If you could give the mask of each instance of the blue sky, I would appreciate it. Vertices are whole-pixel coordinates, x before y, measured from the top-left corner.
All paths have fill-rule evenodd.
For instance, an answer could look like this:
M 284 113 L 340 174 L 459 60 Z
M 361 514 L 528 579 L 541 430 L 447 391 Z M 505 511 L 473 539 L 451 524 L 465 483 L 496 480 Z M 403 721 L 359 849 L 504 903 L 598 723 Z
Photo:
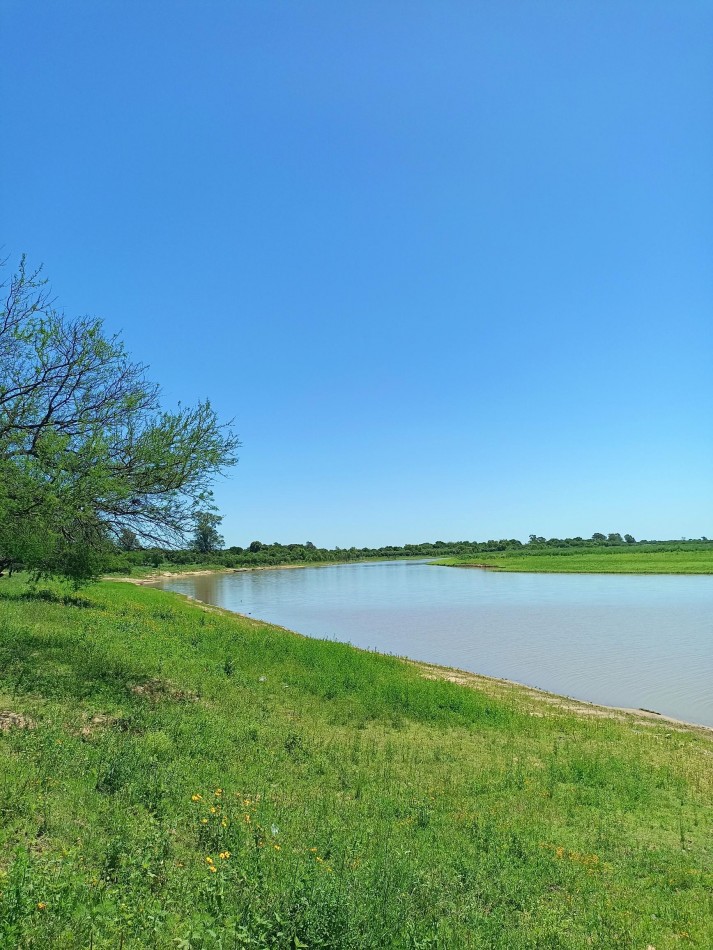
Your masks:
M 638 537 L 713 536 L 713 5 L 696 1 L 488 2 L 248 2 L 119 2 L 4 0 L 2 16 L 2 242 L 7 253 L 41 262 L 67 312 L 99 314 L 162 386 L 167 404 L 209 397 L 223 417 L 233 417 L 243 443 L 239 466 L 216 488 L 227 543 L 312 541 L 329 546 L 627 531 Z

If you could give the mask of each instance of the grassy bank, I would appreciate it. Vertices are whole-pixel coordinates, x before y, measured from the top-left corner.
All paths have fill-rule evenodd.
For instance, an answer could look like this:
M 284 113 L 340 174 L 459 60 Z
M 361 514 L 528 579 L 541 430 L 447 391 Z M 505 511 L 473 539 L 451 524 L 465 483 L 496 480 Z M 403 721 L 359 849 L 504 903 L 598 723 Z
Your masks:
M 503 571 L 579 573 L 713 574 L 713 548 L 682 544 L 676 547 L 661 545 L 625 547 L 572 548 L 532 550 L 496 552 L 471 558 L 453 558 L 441 559 L 436 563 L 448 566 L 468 567 L 481 566 Z
M 90 947 L 461 948 L 710 947 L 713 943 L 711 822 L 713 742 L 710 735 L 658 721 L 581 715 L 536 694 L 483 679 L 472 689 L 400 660 L 300 637 L 259 622 L 206 610 L 165 592 L 113 583 L 99 584 L 76 596 L 52 588 L 30 592 L 17 580 L 1 579 L 0 601 L 0 947 Z

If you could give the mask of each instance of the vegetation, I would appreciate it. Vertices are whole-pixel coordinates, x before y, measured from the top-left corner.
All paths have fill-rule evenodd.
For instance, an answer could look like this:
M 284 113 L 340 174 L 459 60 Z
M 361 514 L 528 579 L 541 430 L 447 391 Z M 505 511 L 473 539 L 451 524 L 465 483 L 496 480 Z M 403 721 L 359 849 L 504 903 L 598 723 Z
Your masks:
M 223 517 L 209 511 L 204 511 L 197 513 L 193 539 L 193 550 L 202 556 L 210 555 L 219 550 L 223 546 L 224 540 L 218 530 Z
M 334 643 L 306 639 L 255 621 L 203 609 L 165 592 L 114 583 L 94 585 L 77 594 L 57 585 L 29 588 L 15 578 L 0 580 L 0 946 L 17 948 L 457 948 L 709 947 L 713 945 L 710 735 L 652 719 L 584 717 L 523 689 L 480 679 L 475 688 L 425 678 L 419 666 Z
M 611 546 L 555 549 L 547 548 L 533 549 L 528 546 L 519 551 L 493 552 L 475 557 L 460 557 L 440 560 L 436 563 L 451 566 L 469 567 L 478 566 L 503 571 L 570 573 L 689 574 L 713 574 L 713 544 L 709 542 L 670 542 L 660 543 L 632 544 L 622 548 Z
M 236 437 L 219 422 L 208 401 L 170 413 L 161 409 L 158 387 L 147 381 L 145 367 L 131 361 L 118 337 L 106 337 L 97 318 L 69 318 L 57 311 L 39 271 L 29 272 L 23 259 L 17 274 L 0 285 L 4 302 L 0 305 L 0 569 L 17 564 L 41 574 L 60 574 L 79 582 L 103 572 L 112 549 L 129 550 L 143 544 L 183 544 L 195 521 L 196 512 L 210 506 L 209 486 L 213 477 L 235 461 Z
M 156 570 L 176 572 L 206 569 L 221 570 L 245 567 L 305 566 L 326 563 L 341 563 L 374 559 L 435 558 L 441 563 L 469 566 L 480 564 L 514 570 L 575 570 L 643 572 L 650 571 L 691 573 L 706 573 L 713 560 L 713 541 L 633 542 L 612 542 L 605 538 L 603 542 L 583 542 L 579 539 L 536 539 L 526 544 L 515 540 L 476 542 L 438 542 L 374 548 L 318 548 L 313 544 L 264 544 L 255 540 L 247 548 L 235 547 L 220 551 L 216 544 L 212 550 L 201 551 L 196 543 L 191 550 L 124 548 L 107 561 L 107 570 L 114 573 L 141 574 Z

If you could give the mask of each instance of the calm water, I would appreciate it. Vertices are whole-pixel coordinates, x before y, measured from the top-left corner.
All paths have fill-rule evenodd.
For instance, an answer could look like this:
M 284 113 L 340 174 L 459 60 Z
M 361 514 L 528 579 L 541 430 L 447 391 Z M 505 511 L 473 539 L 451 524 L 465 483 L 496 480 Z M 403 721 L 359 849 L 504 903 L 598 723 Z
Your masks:
M 645 708 L 713 727 L 713 576 L 650 576 L 513 574 L 437 567 L 423 562 L 394 562 L 186 577 L 166 582 L 161 586 L 228 609 L 278 624 L 307 635 L 350 642 L 354 645 L 519 681 L 561 694 L 609 705 Z

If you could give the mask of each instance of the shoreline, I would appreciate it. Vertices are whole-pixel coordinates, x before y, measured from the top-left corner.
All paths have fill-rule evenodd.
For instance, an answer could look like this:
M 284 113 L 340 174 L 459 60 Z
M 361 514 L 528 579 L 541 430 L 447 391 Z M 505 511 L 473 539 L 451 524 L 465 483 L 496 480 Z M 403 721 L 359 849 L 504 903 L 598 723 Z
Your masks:
M 431 566 L 466 569 L 475 569 L 499 573 L 579 575 L 585 575 L 596 576 L 600 575 L 615 576 L 634 576 L 709 577 L 713 576 L 713 570 L 702 571 L 678 570 L 609 570 L 538 568 L 529 566 L 524 568 L 483 563 L 447 563 L 443 561 L 434 561 Z
M 615 576 L 673 576 L 708 577 L 713 576 L 713 571 L 639 570 L 635 571 L 617 570 L 570 570 L 540 569 L 529 567 L 524 569 L 481 563 L 448 564 L 441 562 L 437 562 L 432 565 L 451 568 L 470 569 L 475 569 L 499 573 L 538 574 L 583 575 L 598 576 L 602 575 Z
M 375 563 L 398 562 L 418 562 L 431 560 L 420 557 L 383 558 L 379 557 L 360 560 L 338 561 L 328 561 L 271 565 L 258 565 L 229 568 L 210 568 L 186 571 L 156 571 L 146 575 L 134 577 L 129 575 L 122 576 L 104 575 L 99 579 L 102 581 L 117 581 L 142 586 L 158 583 L 163 579 L 218 574 L 231 574 L 261 571 L 310 569 Z
M 205 569 L 186 571 L 158 571 L 138 577 L 105 575 L 100 578 L 101 581 L 113 581 L 132 584 L 136 586 L 149 586 L 159 583 L 163 580 L 185 577 L 241 573 L 257 571 L 274 570 L 301 569 L 309 567 L 327 566 L 331 561 L 326 564 L 305 565 L 307 564 L 261 565 L 237 568 L 225 568 Z M 340 563 L 356 563 L 354 562 L 336 562 Z
M 454 667 L 446 667 L 424 661 L 418 661 L 403 657 L 404 661 L 414 665 L 429 674 L 433 671 L 433 678 L 439 678 L 473 688 L 484 685 L 490 687 L 492 695 L 514 689 L 547 708 L 587 716 L 615 719 L 624 722 L 637 722 L 643 725 L 668 724 L 682 732 L 701 732 L 713 739 L 713 726 L 688 721 L 653 710 L 641 708 L 606 705 L 561 694 L 552 693 L 539 687 L 504 678 L 475 673 Z
M 352 649 L 394 658 L 418 668 L 425 678 L 446 680 L 473 689 L 480 689 L 492 696 L 502 698 L 503 693 L 515 693 L 538 708 L 530 710 L 530 714 L 536 716 L 554 715 L 558 712 L 616 720 L 650 727 L 657 724 L 667 725 L 675 731 L 702 734 L 713 739 L 713 725 L 695 723 L 649 709 L 606 705 L 561 694 L 553 693 L 538 687 L 501 677 L 495 677 L 469 671 L 373 650 L 369 650 L 349 644 Z M 195 597 L 175 591 L 164 591 L 194 605 L 199 609 L 241 619 L 255 624 L 273 627 L 293 636 L 310 639 L 307 635 L 286 627 L 202 601 Z M 185 576 L 218 573 L 234 573 L 234 568 L 224 571 L 206 571 L 184 572 Z M 133 582 L 139 586 L 149 586 L 149 582 L 143 582 L 126 578 L 115 578 L 112 580 Z M 271 568 L 251 568 L 242 570 L 255 570 L 276 569 Z M 294 568 L 305 565 L 285 565 Z

